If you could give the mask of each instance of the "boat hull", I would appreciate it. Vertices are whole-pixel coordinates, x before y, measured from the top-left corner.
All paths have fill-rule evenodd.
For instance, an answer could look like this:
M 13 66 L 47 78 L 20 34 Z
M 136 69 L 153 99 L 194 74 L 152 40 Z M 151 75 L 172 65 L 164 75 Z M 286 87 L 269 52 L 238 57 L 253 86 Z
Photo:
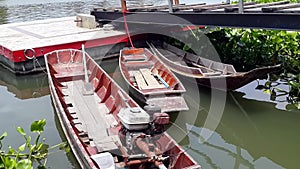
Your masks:
M 171 169 L 194 168 L 201 168 L 168 134 L 163 131 L 159 134 L 155 133 L 156 128 L 150 128 L 150 118 L 148 114 L 138 106 L 138 104 L 123 90 L 114 82 L 112 78 L 97 65 L 87 54 L 77 50 L 66 49 L 45 54 L 45 58 L 48 75 L 50 91 L 53 104 L 61 126 L 69 144 L 77 160 L 82 168 L 99 168 L 104 169 L 107 164 L 111 165 L 111 167 L 125 167 L 129 169 L 141 168 L 145 169 L 150 167 L 157 162 L 161 165 L 164 165 Z M 104 158 L 98 159 L 106 154 L 110 162 L 103 164 Z M 131 114 L 129 118 L 128 113 L 121 112 L 123 109 L 130 110 Z M 170 159 L 163 159 L 161 155 L 170 157 Z M 84 55 L 87 55 L 86 64 L 84 64 Z M 142 140 L 147 136 L 149 143 Z M 138 115 L 137 112 L 144 112 Z M 130 131 L 133 129 L 138 131 Z M 149 148 L 144 149 L 145 146 Z M 150 146 L 154 148 L 149 149 Z
M 255 80 L 259 79 L 263 79 L 267 78 L 267 74 L 269 73 L 278 71 L 280 68 L 280 66 L 270 66 L 268 67 L 264 67 L 255 69 L 251 71 L 243 73 L 238 73 L 240 74 L 225 77 L 213 78 L 197 78 L 196 80 L 198 84 L 199 85 L 203 86 L 220 90 L 229 91 L 231 91 L 239 88 Z
M 164 43 L 162 48 L 156 48 L 151 44 L 151 48 L 168 67 L 175 73 L 180 75 L 186 79 L 192 82 L 197 82 L 198 85 L 206 87 L 225 91 L 229 91 L 237 89 L 257 79 L 266 78 L 268 73 L 279 71 L 281 69 L 281 65 L 267 66 L 254 69 L 247 72 L 236 72 L 233 66 L 228 64 L 224 64 L 220 62 L 213 61 L 187 52 L 175 47 Z M 172 61 L 171 58 L 176 60 L 176 62 Z
M 183 94 L 185 91 L 184 87 L 177 77 L 156 58 L 149 50 L 141 48 L 135 49 L 127 49 L 120 50 L 119 64 L 122 75 L 129 87 L 130 94 L 139 102 L 141 106 L 150 105 L 160 107 L 163 112 L 171 112 L 184 111 L 189 110 L 185 101 L 184 102 Z M 165 104 L 161 104 L 163 100 Z
M 83 146 L 80 144 L 73 144 L 76 143 L 80 143 L 80 141 L 75 138 L 77 137 L 74 137 L 75 133 L 71 126 L 70 121 L 66 120 L 68 118 L 64 116 L 66 115 L 66 114 L 62 107 L 62 106 L 55 92 L 55 88 L 54 88 L 52 84 L 50 87 L 51 98 L 55 108 L 56 113 L 58 117 L 60 124 L 68 142 L 71 149 L 81 168 L 91 168 L 91 166 L 85 157 L 85 156 L 82 152 Z

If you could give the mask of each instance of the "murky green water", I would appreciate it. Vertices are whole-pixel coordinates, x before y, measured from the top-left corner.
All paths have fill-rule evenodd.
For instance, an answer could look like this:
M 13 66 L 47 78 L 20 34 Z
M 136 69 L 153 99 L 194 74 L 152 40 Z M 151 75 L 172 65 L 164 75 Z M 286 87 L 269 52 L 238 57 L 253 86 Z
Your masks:
M 255 81 L 236 91 L 229 93 L 216 92 L 201 88 L 181 78 L 187 90 L 185 97 L 190 107 L 190 111 L 172 115 L 172 120 L 176 123 L 168 131 L 194 158 L 204 169 L 217 168 L 227 169 L 248 168 L 263 169 L 286 168 L 295 169 L 300 168 L 298 161 L 300 149 L 300 137 L 298 133 L 300 128 L 300 110 L 285 111 L 286 102 L 272 101 L 269 95 L 255 89 L 258 82 Z M 4 145 L 19 146 L 23 141 L 15 130 L 15 126 L 23 126 L 28 133 L 30 123 L 35 120 L 46 118 L 47 124 L 43 136 L 47 138 L 46 143 L 52 146 L 65 140 L 52 105 L 48 87 L 47 78 L 45 74 L 22 76 L 17 76 L 0 67 L 0 134 L 6 130 L 9 134 Z M 12 0 L 0 0 L 0 22 L 4 23 L 46 18 L 74 15 L 78 12 L 88 13 L 89 9 L 97 4 L 108 5 L 118 3 L 113 1 L 97 1 L 75 2 L 71 0 L 49 0 L 42 3 L 34 0 L 21 2 Z M 49 168 L 74 168 L 79 167 L 71 154 L 67 155 L 63 152 L 59 151 L 49 156 L 48 164 Z M 117 81 L 124 89 L 127 89 L 117 67 L 117 60 L 99 62 Z M 155 1 L 155 3 L 162 3 L 165 1 Z M 263 84 L 264 80 L 259 82 Z

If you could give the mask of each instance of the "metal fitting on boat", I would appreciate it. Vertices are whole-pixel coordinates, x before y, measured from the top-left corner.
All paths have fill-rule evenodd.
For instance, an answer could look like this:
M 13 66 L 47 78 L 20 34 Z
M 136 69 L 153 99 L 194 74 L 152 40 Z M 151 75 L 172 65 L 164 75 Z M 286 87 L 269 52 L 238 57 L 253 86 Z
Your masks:
M 26 58 L 31 60 L 32 59 L 36 58 L 36 53 L 34 49 L 30 48 L 31 49 L 25 49 L 24 51 L 24 55 Z

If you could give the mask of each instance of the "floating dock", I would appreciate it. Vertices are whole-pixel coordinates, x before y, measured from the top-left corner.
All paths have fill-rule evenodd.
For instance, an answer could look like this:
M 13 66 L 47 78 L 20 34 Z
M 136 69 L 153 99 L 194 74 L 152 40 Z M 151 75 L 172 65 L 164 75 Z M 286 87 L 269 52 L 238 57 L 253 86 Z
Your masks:
M 114 22 L 116 23 L 124 21 L 122 11 L 125 11 L 127 16 L 127 22 L 129 26 L 133 24 L 147 25 L 147 27 L 154 25 L 182 25 L 192 25 L 212 26 L 233 27 L 269 29 L 300 30 L 300 3 L 292 3 L 286 0 L 277 2 L 265 3 L 247 2 L 243 3 L 243 1 L 239 0 L 239 4 L 235 3 L 230 3 L 230 0 L 225 0 L 227 1 L 222 3 L 208 4 L 202 3 L 185 5 L 181 4 L 154 6 L 128 7 L 124 6 L 122 8 L 118 7 L 108 8 L 96 8 L 90 13 L 96 17 L 97 22 L 102 23 Z
M 0 63 L 14 72 L 18 74 L 25 74 L 44 69 L 44 61 L 42 56 L 46 53 L 55 50 L 66 48 L 80 49 L 83 43 L 87 49 L 87 50 L 94 51 L 89 54 L 95 56 L 103 56 L 109 53 L 112 45 L 124 42 L 127 42 L 127 36 L 124 32 L 116 31 L 111 29 L 101 28 L 98 27 L 93 29 L 78 27 L 75 21 L 77 17 L 68 17 L 52 19 L 34 21 L 18 23 L 15 23 L 0 25 Z M 96 48 L 101 48 L 101 50 L 92 50 Z

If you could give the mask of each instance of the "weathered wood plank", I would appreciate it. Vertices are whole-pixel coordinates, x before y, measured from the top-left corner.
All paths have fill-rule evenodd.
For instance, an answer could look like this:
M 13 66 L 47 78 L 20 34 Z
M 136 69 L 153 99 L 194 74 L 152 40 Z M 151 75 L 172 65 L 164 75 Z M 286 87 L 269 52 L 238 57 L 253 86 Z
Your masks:
M 156 80 L 152 74 L 153 73 L 149 70 L 151 69 L 141 69 L 138 71 L 140 71 L 146 81 L 149 87 L 150 86 L 155 85 L 159 85 L 158 81 Z
M 73 87 L 67 89 L 72 90 L 69 97 L 71 98 L 74 108 L 72 109 L 76 109 L 76 114 L 79 118 L 73 120 L 73 124 L 75 121 L 79 128 L 81 132 L 88 132 L 89 139 L 93 141 L 98 148 L 107 151 L 112 149 L 116 149 L 117 147 L 113 141 L 109 142 L 108 141 L 102 144 L 104 140 L 110 137 L 107 132 L 107 128 L 111 126 L 105 121 L 106 117 L 106 114 L 108 110 L 104 103 L 99 103 L 95 98 L 97 94 L 91 95 L 83 95 L 83 87 L 84 83 L 83 80 L 73 81 Z
M 139 71 L 133 71 L 132 73 L 135 79 L 139 89 L 143 89 L 143 88 L 147 87 L 147 85 L 142 75 Z
M 124 60 L 125 62 L 132 61 L 145 61 L 146 57 L 145 55 L 124 55 Z
M 56 72 L 59 72 L 56 74 L 54 74 L 55 78 L 61 78 L 68 77 L 83 76 L 84 74 L 83 68 L 83 64 L 81 63 L 76 64 L 72 63 L 73 64 L 58 64 L 54 66 L 53 67 Z M 90 72 L 89 72 L 87 73 L 92 73 Z
M 151 98 L 147 99 L 147 104 L 153 104 L 159 106 L 161 108 L 162 112 L 182 111 L 187 110 L 189 109 L 183 97 L 181 96 L 175 96 L 171 97 L 163 97 Z
M 150 68 L 155 64 L 151 61 L 132 61 L 130 62 L 125 62 L 125 66 L 130 70 L 137 70 L 141 68 Z
M 100 140 L 94 141 L 95 144 L 99 152 L 103 152 L 111 150 L 118 149 L 118 146 L 114 143 L 117 142 L 120 144 L 121 144 L 121 142 L 118 136 L 119 135 L 111 135 L 113 136 L 108 136 Z

